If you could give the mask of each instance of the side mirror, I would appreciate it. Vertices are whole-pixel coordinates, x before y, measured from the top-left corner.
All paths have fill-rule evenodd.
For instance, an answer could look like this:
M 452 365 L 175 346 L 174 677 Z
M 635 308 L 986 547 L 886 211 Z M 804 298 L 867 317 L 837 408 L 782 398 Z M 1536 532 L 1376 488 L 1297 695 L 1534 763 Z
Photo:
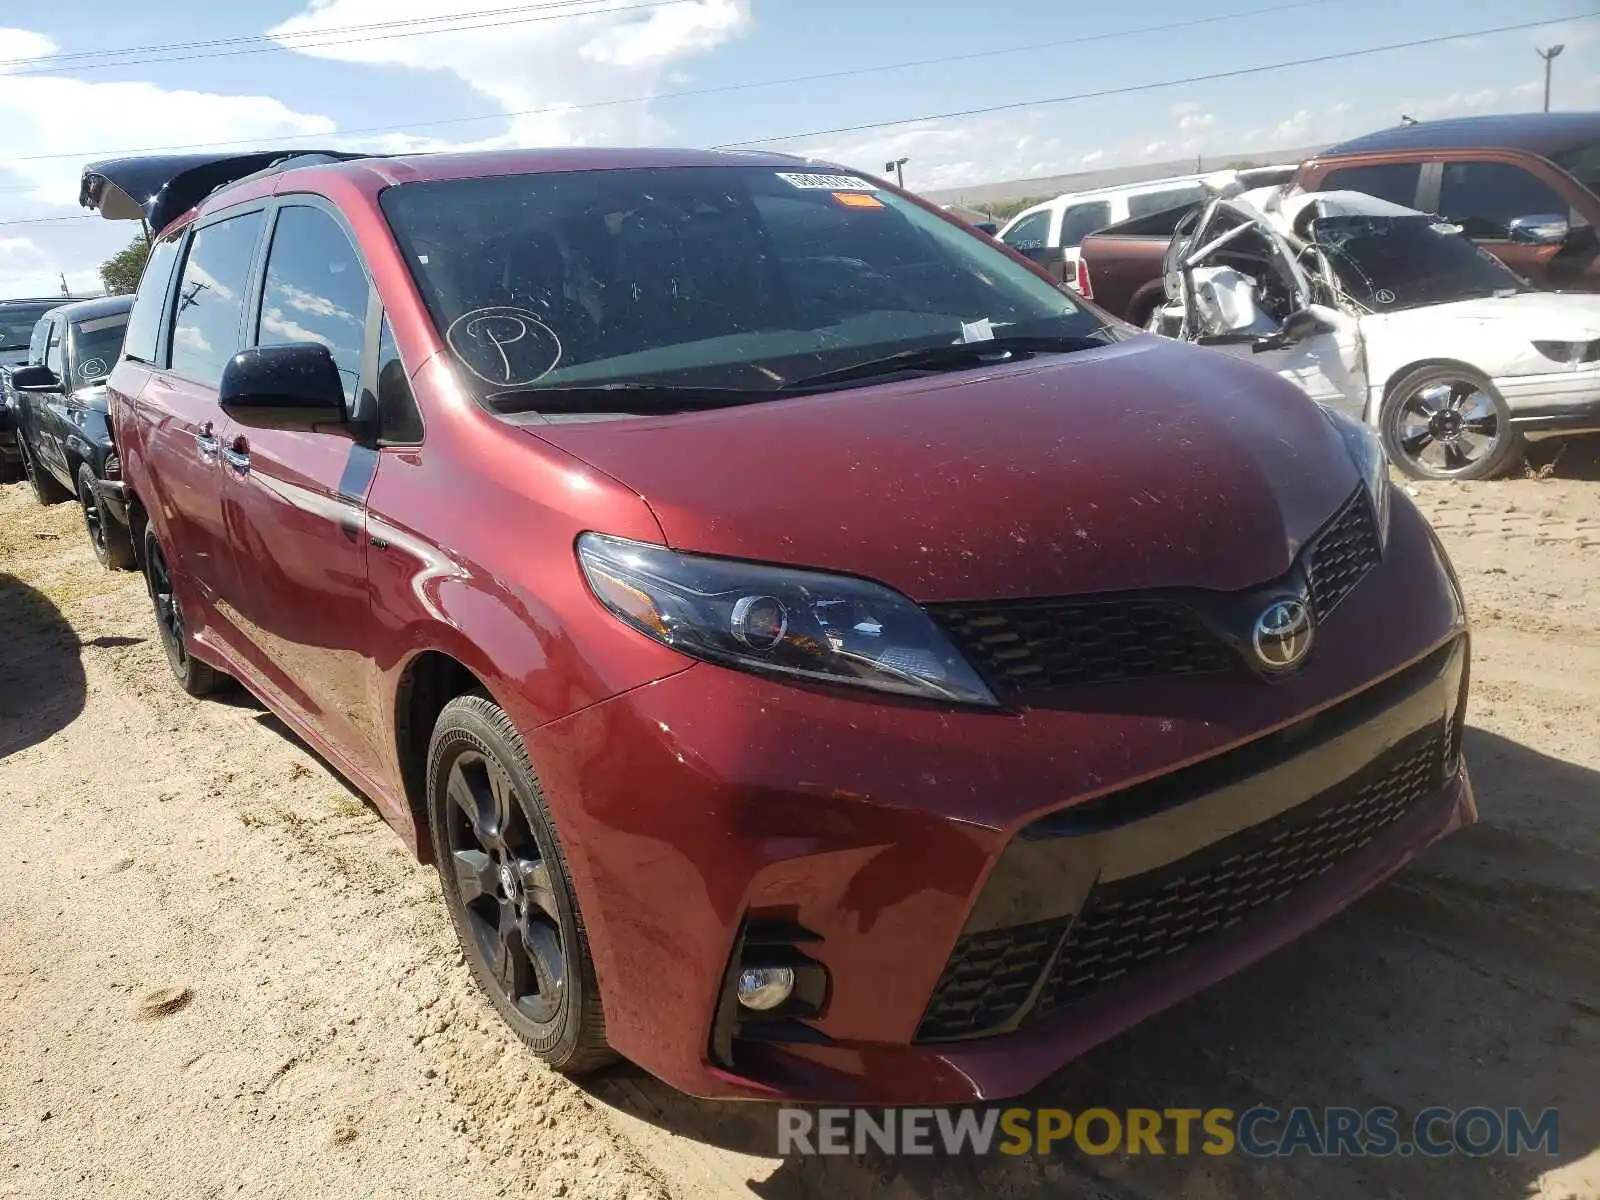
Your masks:
M 42 365 L 30 365 L 16 368 L 11 375 L 11 382 L 14 389 L 20 392 L 41 393 L 59 393 L 62 389 L 61 381 L 49 367 Z
M 1526 245 L 1559 245 L 1566 240 L 1571 230 L 1568 218 L 1559 214 L 1541 214 L 1515 218 L 1508 223 L 1507 231 L 1508 242 Z
M 328 347 L 315 341 L 249 348 L 233 356 L 225 368 L 219 386 L 219 406 L 230 416 L 245 426 L 307 432 L 323 426 L 347 424 L 348 418 L 343 382 Z
M 1334 332 L 1337 326 L 1326 313 L 1313 306 L 1290 313 L 1278 331 L 1260 338 L 1253 343 L 1253 351 L 1258 353 L 1293 346 L 1316 334 Z
M 996 236 L 998 232 L 998 224 L 986 221 L 975 223 L 973 227 L 983 234 L 992 238 Z

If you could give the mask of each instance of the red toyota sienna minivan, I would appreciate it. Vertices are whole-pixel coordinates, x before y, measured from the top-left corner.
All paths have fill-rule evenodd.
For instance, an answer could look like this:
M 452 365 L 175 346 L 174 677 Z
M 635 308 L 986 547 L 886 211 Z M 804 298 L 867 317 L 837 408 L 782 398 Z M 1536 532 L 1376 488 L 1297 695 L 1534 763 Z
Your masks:
M 1475 813 L 1460 748 L 1469 651 L 1462 599 L 1441 547 L 1404 494 L 1392 493 L 1375 436 L 1263 370 L 1119 326 L 983 236 L 883 182 L 783 155 L 563 150 L 389 158 L 275 154 L 99 163 L 84 175 L 85 203 L 160 229 L 110 385 L 128 499 L 162 639 L 178 682 L 196 695 L 236 678 L 370 797 L 417 853 L 434 861 L 471 971 L 503 1018 L 547 1064 L 576 1073 L 619 1053 L 690 1093 L 873 1103 L 957 1102 L 1024 1092 L 1075 1055 L 1308 930 Z

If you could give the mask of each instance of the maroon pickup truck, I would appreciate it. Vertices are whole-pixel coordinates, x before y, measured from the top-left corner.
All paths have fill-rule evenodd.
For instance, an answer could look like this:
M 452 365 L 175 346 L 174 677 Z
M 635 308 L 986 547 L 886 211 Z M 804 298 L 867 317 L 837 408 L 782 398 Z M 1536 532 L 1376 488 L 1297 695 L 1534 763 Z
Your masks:
M 1600 291 L 1600 113 L 1531 113 L 1455 119 L 1406 125 L 1367 135 L 1325 151 L 1302 164 L 1294 180 L 1308 190 L 1354 190 L 1445 217 L 1535 285 L 1560 290 Z M 1170 212 L 1125 222 L 1085 237 L 1080 252 L 1091 296 L 1102 307 L 1142 327 L 1162 298 L 1161 259 L 1183 212 Z

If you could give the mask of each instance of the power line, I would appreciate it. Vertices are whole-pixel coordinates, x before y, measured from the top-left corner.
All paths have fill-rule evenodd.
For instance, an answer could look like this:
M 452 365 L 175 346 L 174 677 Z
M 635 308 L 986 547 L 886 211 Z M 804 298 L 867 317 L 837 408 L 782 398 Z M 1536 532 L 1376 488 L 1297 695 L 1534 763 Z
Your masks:
M 1518 31 L 1599 16 L 1600 12 L 1591 12 L 1572 17 L 1554 18 L 1413 40 L 1274 63 L 1061 96 L 1022 101 L 837 128 L 779 135 L 746 141 L 718 144 L 715 149 L 735 149 L 806 138 L 830 136 L 887 128 L 933 120 L 945 120 L 1134 93 L 1240 77 L 1439 44 L 1465 39 Z M 93 219 L 87 216 L 2 220 L 0 226 Z M 75 157 L 93 158 L 91 153 L 34 156 L 10 161 L 31 161 Z M 132 155 L 187 147 L 171 146 L 115 152 Z M 405 129 L 411 126 L 386 126 L 360 132 L 391 132 Z M 346 136 L 357 131 L 347 131 L 343 134 L 295 135 L 325 137 Z M 501 113 L 495 115 L 507 118 L 523 114 Z M 209 143 L 209 145 L 244 144 L 240 143 Z
M 491 112 L 460 117 L 431 119 L 341 130 L 332 133 L 290 134 L 274 140 L 279 142 L 344 138 L 494 120 L 508 120 L 557 112 L 563 113 L 830 80 L 1049 49 L 1169 31 L 1322 5 L 1332 0 L 1296 0 L 1290 3 L 1162 24 L 959 54 L 804 75 L 602 100 L 574 105 L 548 105 L 528 110 Z M 115 155 L 133 155 L 216 147 L 258 145 L 260 137 L 201 143 L 173 144 L 133 149 L 67 152 L 11 157 L 8 162 L 42 161 L 69 158 L 95 159 Z
M 314 30 L 291 31 L 275 34 L 256 34 L 214 39 L 106 49 L 67 52 L 23 58 L 3 60 L 5 67 L 42 66 L 53 68 L 75 60 L 96 59 L 134 54 L 162 53 L 252 43 L 273 43 L 285 38 L 313 38 L 337 34 L 442 23 L 573 6 L 595 0 L 551 0 L 546 3 L 387 21 L 360 23 Z
M 185 62 L 193 60 L 288 51 L 306 51 L 331 46 L 486 29 L 587 16 L 611 15 L 674 6 L 692 0 L 648 0 L 616 8 L 591 8 L 576 12 L 567 12 L 453 26 L 442 29 L 409 30 L 301 43 L 288 46 L 270 44 L 204 53 L 140 59 L 129 59 L 113 63 L 89 63 L 73 66 L 73 71 L 104 70 L 143 65 Z M 61 73 L 58 67 L 4 72 L 9 76 L 54 75 Z M 595 0 L 563 0 L 563 3 L 593 3 Z
M 711 149 L 738 149 L 794 140 L 869 131 L 935 120 L 945 120 L 1122 95 L 1235 78 L 1383 53 L 1536 28 L 1600 16 L 1600 11 L 1401 42 L 1274 63 L 1066 95 L 949 111 L 893 120 L 793 133 L 714 145 Z

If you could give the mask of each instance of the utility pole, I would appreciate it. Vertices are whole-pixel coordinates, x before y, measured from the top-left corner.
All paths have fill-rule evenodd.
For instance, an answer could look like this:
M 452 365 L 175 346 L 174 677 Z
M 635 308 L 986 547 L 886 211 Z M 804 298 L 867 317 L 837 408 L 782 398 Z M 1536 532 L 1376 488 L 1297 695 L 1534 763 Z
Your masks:
M 61 294 L 65 298 L 70 298 L 71 293 L 63 272 L 60 275 Z
M 1550 112 L 1550 106 L 1552 66 L 1553 59 L 1559 56 L 1564 51 L 1564 44 L 1557 44 L 1545 49 L 1536 51 L 1544 61 L 1545 72 L 1544 85 L 1544 98 L 1543 111 Z
M 895 173 L 897 185 L 904 189 L 903 168 L 910 159 L 906 157 L 902 157 L 885 163 L 885 175 L 891 172 Z

